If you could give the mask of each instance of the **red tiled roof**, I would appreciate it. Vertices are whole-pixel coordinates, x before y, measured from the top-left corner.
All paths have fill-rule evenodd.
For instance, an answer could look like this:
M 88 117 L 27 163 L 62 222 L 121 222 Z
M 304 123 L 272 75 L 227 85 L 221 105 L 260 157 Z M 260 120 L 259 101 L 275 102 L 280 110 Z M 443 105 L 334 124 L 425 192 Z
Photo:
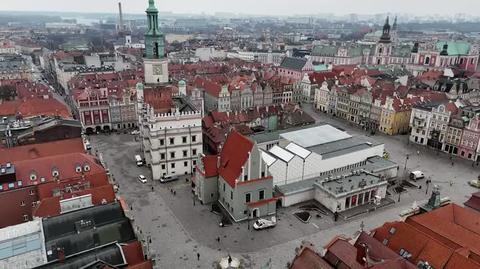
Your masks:
M 202 161 L 204 170 L 204 176 L 207 177 L 211 177 L 216 176 L 218 175 L 217 164 L 218 159 L 217 155 L 209 155 L 202 157 Z
M 85 151 L 83 143 L 81 138 L 75 138 L 71 139 L 60 140 L 46 143 L 33 144 L 21 146 L 10 148 L 0 148 L 0 163 L 13 162 L 34 159 L 70 153 L 84 153 Z
M 450 204 L 427 213 L 417 215 L 407 218 L 406 222 L 425 233 L 433 237 L 437 240 L 445 244 L 454 249 L 460 248 L 462 247 L 467 248 L 478 255 L 480 255 L 480 213 L 472 210 L 466 209 L 454 204 Z
M 220 175 L 230 186 L 234 188 L 236 184 L 236 180 L 241 174 L 242 167 L 248 159 L 249 154 L 254 144 L 247 138 L 239 133 L 235 130 L 232 130 L 229 134 L 225 142 L 220 155 L 220 166 L 218 170 Z
M 480 211 L 480 192 L 475 192 L 477 193 L 473 193 L 471 197 L 464 203 L 464 205 L 469 207 L 478 211 Z
M 277 197 L 272 197 L 272 198 L 260 200 L 255 202 L 251 202 L 246 205 L 249 207 L 255 207 L 270 203 L 271 202 L 275 201 L 279 198 Z
M 363 269 L 363 266 L 357 262 L 356 257 L 357 259 L 357 249 L 347 241 L 342 238 L 335 238 L 333 242 L 330 243 L 327 252 L 336 257 L 343 263 L 348 267 L 344 268 L 357 269 Z
M 128 265 L 131 266 L 145 262 L 142 247 L 139 241 L 133 241 L 133 242 L 122 244 L 122 248 L 125 259 Z
M 99 164 L 97 159 L 90 155 L 82 153 L 70 153 L 68 154 L 58 155 L 41 158 L 13 162 L 15 168 L 17 180 L 22 181 L 23 186 L 36 185 L 41 183 L 41 178 L 45 178 L 45 182 L 53 180 L 54 178 L 52 174 L 53 170 L 57 170 L 59 174 L 58 179 L 60 180 L 74 178 L 78 178 L 83 175 L 88 176 L 96 174 L 105 174 L 105 169 Z M 84 165 L 89 165 L 90 171 L 76 172 L 76 167 L 81 165 L 82 169 L 86 166 Z M 36 180 L 31 180 L 30 177 L 32 174 L 36 174 Z
M 267 177 L 258 178 L 245 181 L 241 181 L 236 185 L 244 185 L 256 182 L 265 180 L 269 180 L 273 178 L 272 176 L 265 176 Z
M 160 113 L 166 113 L 170 112 L 172 107 L 173 107 L 172 93 L 172 89 L 168 88 L 150 88 L 144 90 L 144 101 L 148 104 L 154 108 L 155 112 Z
M 447 262 L 449 256 L 454 252 L 443 244 L 430 237 L 426 234 L 419 231 L 409 224 L 404 222 L 393 222 L 391 223 L 386 223 L 381 227 L 375 229 L 374 238 L 381 242 L 387 240 L 386 246 L 398 253 L 402 249 L 408 251 L 412 256 L 409 260 L 416 264 L 419 260 L 427 261 L 435 268 L 442 268 Z
M 48 197 L 40 200 L 40 204 L 34 209 L 33 214 L 34 216 L 43 217 L 47 217 L 59 215 L 61 213 L 60 202 L 61 200 L 68 199 L 85 195 L 91 194 L 92 200 L 92 204 L 99 205 L 103 203 L 103 202 L 110 203 L 115 201 L 115 194 L 112 185 L 108 184 L 97 188 L 88 189 L 80 191 L 75 192 L 75 191 L 62 194 L 62 196 L 58 196 Z M 42 183 L 39 187 L 43 185 Z
M 214 121 L 213 121 L 212 117 L 207 115 L 208 116 L 206 116 L 202 119 L 202 123 L 203 127 L 208 129 L 209 128 L 213 126 L 214 125 Z
M 37 98 L 32 99 L 28 99 L 21 101 L 8 101 L 0 104 L 0 116 L 14 115 L 18 113 L 25 117 L 30 117 L 42 115 L 51 116 L 60 116 L 66 118 L 70 118 L 72 117 L 67 107 L 63 104 L 57 100 L 53 98 L 43 99 Z
M 330 266 L 322 257 L 310 248 L 309 247 L 305 247 L 301 249 L 299 254 L 295 257 L 289 269 L 332 269 L 335 267 Z

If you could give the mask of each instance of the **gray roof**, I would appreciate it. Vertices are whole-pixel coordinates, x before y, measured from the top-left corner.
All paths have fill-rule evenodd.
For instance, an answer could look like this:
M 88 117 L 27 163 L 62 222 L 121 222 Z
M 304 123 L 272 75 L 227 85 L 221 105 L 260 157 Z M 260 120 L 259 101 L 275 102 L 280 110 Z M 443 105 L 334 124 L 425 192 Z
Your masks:
M 369 188 L 375 186 L 387 184 L 387 181 L 377 176 L 364 171 L 359 171 L 361 172 L 337 176 L 330 179 L 326 179 L 321 182 L 316 182 L 315 185 L 323 190 L 328 193 L 334 196 L 343 196 L 350 193 Z
M 293 131 L 281 134 L 280 137 L 287 140 L 295 143 L 303 147 L 309 147 L 323 144 L 344 139 L 352 137 L 347 133 L 336 128 L 330 125 L 326 124 L 320 126 Z
M 287 57 L 285 57 L 282 61 L 280 65 L 280 67 L 297 71 L 301 71 L 307 62 L 308 60 L 305 58 Z
M 277 190 L 285 195 L 289 195 L 313 189 L 315 184 L 328 180 L 328 177 L 331 176 L 332 178 L 340 176 L 345 174 L 349 174 L 351 171 L 341 171 L 336 173 L 331 173 L 328 175 L 324 175 L 308 179 L 287 184 L 279 186 L 277 186 Z M 359 166 L 355 170 L 363 170 L 369 173 L 379 173 L 386 170 L 397 167 L 399 166 L 395 163 L 378 156 L 367 159 L 366 165 Z
M 125 216 L 121 206 L 117 203 L 102 205 L 91 207 L 44 219 L 43 226 L 46 250 L 52 250 L 52 254 L 46 256 L 49 261 L 56 260 L 58 257 L 57 247 L 62 247 L 66 257 L 95 247 L 113 242 L 126 242 L 136 239 L 134 232 L 129 219 Z
M 66 260 L 63 262 L 57 261 L 53 261 L 44 265 L 36 267 L 34 268 L 40 268 L 71 269 L 75 269 L 82 268 L 93 263 L 97 261 L 101 261 L 109 264 L 115 266 L 123 266 L 126 262 L 123 256 L 123 252 L 120 245 L 117 243 L 112 243 L 97 247 L 70 257 L 66 257 Z
M 383 144 L 376 141 L 365 136 L 354 136 L 356 137 L 351 137 L 314 146 L 309 147 L 305 148 L 320 155 L 321 155 L 323 159 L 326 159 L 366 149 L 372 147 L 377 146 Z
M 299 130 L 310 128 L 312 128 L 316 126 L 321 126 L 326 124 L 323 123 L 318 123 L 320 124 L 305 125 L 291 128 L 287 129 L 274 131 L 270 132 L 265 132 L 259 133 L 249 136 L 249 138 L 259 144 L 267 142 L 279 140 L 281 134 L 294 131 Z

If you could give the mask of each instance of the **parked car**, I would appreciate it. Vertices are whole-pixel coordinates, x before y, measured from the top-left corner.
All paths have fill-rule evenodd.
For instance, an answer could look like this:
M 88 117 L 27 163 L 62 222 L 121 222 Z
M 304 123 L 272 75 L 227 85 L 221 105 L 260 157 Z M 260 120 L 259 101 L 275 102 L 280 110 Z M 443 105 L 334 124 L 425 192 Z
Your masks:
M 139 175 L 138 178 L 139 181 L 144 184 L 147 183 L 147 180 L 145 176 L 143 175 Z
M 468 182 L 469 185 L 476 188 L 480 188 L 480 180 L 478 179 L 474 179 L 476 180 L 472 180 Z
M 421 179 L 425 177 L 424 173 L 421 171 L 412 171 L 409 176 L 411 180 L 416 180 Z
M 274 216 L 270 219 L 272 220 L 263 219 L 259 218 L 261 219 L 256 220 L 254 224 L 253 223 L 253 228 L 256 230 L 260 230 L 274 227 L 276 224 L 276 217 Z
M 165 175 L 161 177 L 160 181 L 161 183 L 165 183 L 177 180 L 179 178 L 178 175 L 172 174 L 174 175 Z
M 143 166 L 143 164 L 144 164 L 142 159 L 140 155 L 136 155 L 134 156 L 136 163 L 136 165 L 139 166 Z

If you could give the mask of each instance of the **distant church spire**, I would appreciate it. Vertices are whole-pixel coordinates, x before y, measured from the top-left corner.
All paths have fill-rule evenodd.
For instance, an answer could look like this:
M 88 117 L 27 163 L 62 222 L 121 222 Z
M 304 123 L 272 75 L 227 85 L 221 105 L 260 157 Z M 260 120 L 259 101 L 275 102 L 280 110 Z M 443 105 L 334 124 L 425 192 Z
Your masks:
M 390 30 L 391 28 L 389 22 L 389 17 L 387 16 L 385 23 L 383 27 L 382 35 L 380 39 L 380 42 L 383 43 L 390 43 L 391 41 Z
M 392 28 L 393 31 L 396 31 L 397 29 L 397 16 L 395 16 L 394 21 Z

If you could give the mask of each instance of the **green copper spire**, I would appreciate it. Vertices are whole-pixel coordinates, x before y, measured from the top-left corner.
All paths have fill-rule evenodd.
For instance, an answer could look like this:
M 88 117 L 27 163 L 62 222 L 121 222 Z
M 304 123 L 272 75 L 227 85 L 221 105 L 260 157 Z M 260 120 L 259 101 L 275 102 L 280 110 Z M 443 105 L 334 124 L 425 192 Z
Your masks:
M 149 5 L 146 11 L 148 12 L 151 11 L 156 12 L 154 11 L 158 12 L 158 10 L 156 9 L 154 0 L 149 0 Z
M 149 5 L 146 11 L 147 15 L 148 28 L 145 34 L 145 57 L 149 59 L 158 59 L 163 58 L 165 53 L 164 44 L 164 38 L 163 34 L 159 28 L 158 21 L 158 11 L 155 5 L 154 0 L 149 0 Z

